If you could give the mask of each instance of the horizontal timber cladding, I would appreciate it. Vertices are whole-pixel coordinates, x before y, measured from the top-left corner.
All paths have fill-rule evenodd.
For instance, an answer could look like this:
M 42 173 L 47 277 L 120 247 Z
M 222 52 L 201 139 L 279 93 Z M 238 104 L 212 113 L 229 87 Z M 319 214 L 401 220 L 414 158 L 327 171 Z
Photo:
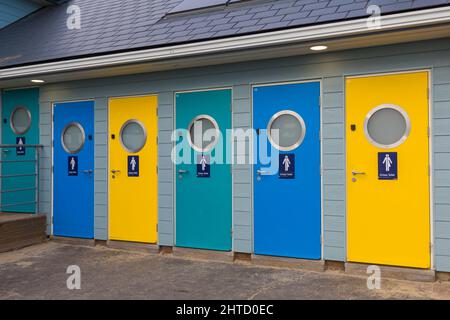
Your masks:
M 323 196 L 323 237 L 324 245 L 323 258 L 329 260 L 346 261 L 346 221 L 344 107 L 344 83 L 346 75 L 353 75 L 428 69 L 432 72 L 432 141 L 433 193 L 434 264 L 438 271 L 450 271 L 450 58 L 450 39 L 431 41 L 319 54 L 189 69 L 51 84 L 43 86 L 41 92 L 41 143 L 45 145 L 41 163 L 41 207 L 50 217 L 51 199 L 51 102 L 95 99 L 95 128 L 96 132 L 95 177 L 95 236 L 99 239 L 107 239 L 107 99 L 111 96 L 124 96 L 148 94 L 159 94 L 159 244 L 169 246 L 174 245 L 174 175 L 170 152 L 172 147 L 171 136 L 174 125 L 174 91 L 233 86 L 233 124 L 235 128 L 250 128 L 252 124 L 251 84 L 306 80 L 322 80 Z M 233 173 L 233 251 L 249 253 L 253 251 L 252 220 L 252 169 L 250 165 L 234 165 Z

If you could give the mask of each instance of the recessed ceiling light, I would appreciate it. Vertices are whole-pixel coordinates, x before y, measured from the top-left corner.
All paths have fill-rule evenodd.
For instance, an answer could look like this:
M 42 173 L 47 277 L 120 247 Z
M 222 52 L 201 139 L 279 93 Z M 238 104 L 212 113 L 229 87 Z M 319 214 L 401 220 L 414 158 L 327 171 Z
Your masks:
M 327 46 L 323 45 L 317 45 L 319 46 L 314 46 L 310 48 L 313 51 L 320 51 L 327 50 L 328 48 Z
M 30 81 L 33 83 L 45 83 L 45 81 L 43 80 L 38 79 L 34 79 Z

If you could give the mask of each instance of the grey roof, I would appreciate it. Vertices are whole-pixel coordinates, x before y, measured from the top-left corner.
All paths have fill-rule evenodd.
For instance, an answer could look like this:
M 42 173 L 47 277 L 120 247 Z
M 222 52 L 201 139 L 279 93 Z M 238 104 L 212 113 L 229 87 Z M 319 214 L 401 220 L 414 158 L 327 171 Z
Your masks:
M 380 6 L 383 14 L 428 8 L 438 6 L 449 5 L 450 0 L 260 0 L 232 1 L 230 5 L 175 15 L 166 15 L 183 0 L 72 0 L 60 5 L 44 8 L 0 31 L 0 68 L 84 56 L 204 40 L 233 36 L 349 19 L 367 17 L 366 8 L 372 3 Z M 70 30 L 66 27 L 67 7 L 74 4 L 81 8 L 81 30 Z

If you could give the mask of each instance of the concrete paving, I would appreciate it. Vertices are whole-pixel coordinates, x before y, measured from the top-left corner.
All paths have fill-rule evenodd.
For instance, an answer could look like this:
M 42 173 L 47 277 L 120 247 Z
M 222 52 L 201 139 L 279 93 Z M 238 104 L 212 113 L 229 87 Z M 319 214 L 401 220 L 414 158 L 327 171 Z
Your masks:
M 275 268 L 258 267 L 241 263 L 224 263 L 182 259 L 174 257 L 112 249 L 101 246 L 92 247 L 49 242 L 7 253 L 0 254 L 0 299 L 234 299 L 250 300 L 273 299 L 450 299 L 450 282 L 423 283 L 383 279 L 380 290 L 368 290 L 365 277 L 351 276 L 338 271 L 317 272 Z M 66 284 L 68 276 L 66 272 L 68 265 L 78 265 L 81 269 L 81 290 L 68 290 Z

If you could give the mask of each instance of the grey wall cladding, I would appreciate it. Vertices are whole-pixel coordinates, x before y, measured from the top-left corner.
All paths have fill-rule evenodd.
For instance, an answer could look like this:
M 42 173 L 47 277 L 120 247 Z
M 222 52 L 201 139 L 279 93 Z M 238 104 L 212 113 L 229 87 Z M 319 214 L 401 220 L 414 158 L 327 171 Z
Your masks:
M 100 239 L 106 239 L 107 219 L 107 187 L 106 104 L 109 96 L 159 94 L 159 217 L 160 245 L 174 245 L 174 199 L 173 170 L 170 160 L 171 141 L 170 134 L 173 128 L 173 95 L 174 91 L 233 86 L 233 122 L 235 128 L 250 128 L 252 123 L 251 104 L 251 84 L 308 80 L 322 80 L 323 205 L 324 235 L 324 259 L 346 261 L 346 204 L 345 183 L 344 84 L 345 76 L 425 69 L 431 69 L 433 77 L 433 107 L 432 111 L 433 131 L 433 170 L 435 267 L 441 271 L 450 271 L 450 59 L 450 38 L 432 41 L 304 56 L 154 73 L 47 85 L 41 88 L 41 142 L 46 146 L 42 156 L 41 195 L 41 207 L 48 215 L 50 211 L 50 147 L 51 139 L 50 102 L 96 98 L 96 194 L 95 198 L 96 236 Z M 233 169 L 233 249 L 240 252 L 251 252 L 253 247 L 252 220 L 252 171 L 250 165 L 236 165 Z

